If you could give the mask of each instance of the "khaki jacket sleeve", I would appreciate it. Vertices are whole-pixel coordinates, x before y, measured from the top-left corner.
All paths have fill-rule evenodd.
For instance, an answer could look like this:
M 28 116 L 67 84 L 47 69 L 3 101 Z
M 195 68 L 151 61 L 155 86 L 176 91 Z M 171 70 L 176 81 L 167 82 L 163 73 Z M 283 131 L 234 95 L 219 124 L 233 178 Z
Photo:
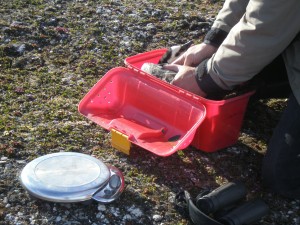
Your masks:
M 234 20 L 230 16 L 230 11 L 228 7 L 224 8 L 214 24 L 214 26 L 218 26 L 223 29 L 230 29 L 227 36 L 215 54 L 207 61 L 206 69 L 212 80 L 220 87 L 225 90 L 229 90 L 242 83 L 249 80 L 260 71 L 277 56 L 284 51 L 296 36 L 300 29 L 300 0 L 291 0 L 287 1 L 283 0 L 250 0 L 243 15 L 239 21 L 234 25 Z M 233 26 L 230 30 L 231 24 Z
M 219 12 L 213 25 L 212 28 L 218 28 L 223 30 L 227 32 L 228 33 L 234 25 L 236 25 L 245 13 L 247 4 L 248 4 L 249 0 L 226 0 L 222 8 Z

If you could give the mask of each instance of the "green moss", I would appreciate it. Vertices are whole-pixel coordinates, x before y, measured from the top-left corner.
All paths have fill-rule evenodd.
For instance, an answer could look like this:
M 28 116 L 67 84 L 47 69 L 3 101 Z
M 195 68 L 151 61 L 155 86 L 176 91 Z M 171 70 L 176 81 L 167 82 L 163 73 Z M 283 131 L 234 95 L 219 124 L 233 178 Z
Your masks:
M 12 67 L 12 62 L 13 60 L 9 57 L 1 57 L 0 60 L 0 70 L 3 69 L 8 69 Z M 1 48 L 0 50 L 0 56 L 1 54 Z

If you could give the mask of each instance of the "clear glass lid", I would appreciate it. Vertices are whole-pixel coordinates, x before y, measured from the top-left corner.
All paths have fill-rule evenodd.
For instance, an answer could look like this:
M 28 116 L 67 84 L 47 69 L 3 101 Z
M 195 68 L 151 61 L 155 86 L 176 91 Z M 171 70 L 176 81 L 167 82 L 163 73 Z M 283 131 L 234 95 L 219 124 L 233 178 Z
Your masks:
M 45 200 L 59 202 L 75 202 L 88 200 L 92 198 L 92 195 L 108 183 L 110 176 L 110 170 L 103 162 L 91 156 L 85 154 L 72 152 L 61 152 L 59 153 L 49 154 L 36 159 L 27 164 L 22 171 L 20 176 L 21 182 L 25 189 L 32 195 Z

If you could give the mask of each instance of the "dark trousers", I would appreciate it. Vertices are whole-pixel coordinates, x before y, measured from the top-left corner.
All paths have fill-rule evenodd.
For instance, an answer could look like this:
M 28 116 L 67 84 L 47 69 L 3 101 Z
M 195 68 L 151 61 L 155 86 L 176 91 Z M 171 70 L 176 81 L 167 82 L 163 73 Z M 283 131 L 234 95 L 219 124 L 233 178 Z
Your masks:
M 289 98 L 288 105 L 283 113 L 279 122 L 277 125 L 269 142 L 268 148 L 263 162 L 262 171 L 262 176 L 264 184 L 275 192 L 286 197 L 300 199 L 300 106 L 292 93 Z
M 278 57 L 259 74 L 254 79 L 257 85 L 257 92 L 253 99 L 268 98 L 272 97 L 274 98 L 289 97 L 288 104 L 281 117 L 279 122 L 274 130 L 273 134 L 269 142 L 266 154 L 263 161 L 262 170 L 262 179 L 266 187 L 277 193 L 286 197 L 300 199 L 300 106 L 293 94 L 291 94 L 291 90 L 288 81 L 284 64 L 282 58 Z

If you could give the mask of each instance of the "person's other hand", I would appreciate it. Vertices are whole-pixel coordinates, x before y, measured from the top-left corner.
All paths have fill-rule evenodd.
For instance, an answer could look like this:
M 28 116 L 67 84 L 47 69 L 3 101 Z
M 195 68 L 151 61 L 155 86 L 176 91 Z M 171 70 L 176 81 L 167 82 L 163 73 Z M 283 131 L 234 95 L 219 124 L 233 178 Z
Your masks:
M 184 66 L 173 64 L 168 64 L 164 66 L 164 69 L 170 70 L 178 73 L 176 75 L 174 78 L 171 82 L 171 84 L 172 84 L 186 90 L 201 96 L 205 97 L 206 95 L 200 88 L 196 80 L 196 68 L 194 67 Z
M 187 51 L 175 60 L 172 64 L 175 64 L 189 66 L 196 66 L 198 65 L 204 60 L 211 57 L 217 50 L 217 47 L 215 47 L 211 45 L 203 43 L 202 43 L 190 47 Z

